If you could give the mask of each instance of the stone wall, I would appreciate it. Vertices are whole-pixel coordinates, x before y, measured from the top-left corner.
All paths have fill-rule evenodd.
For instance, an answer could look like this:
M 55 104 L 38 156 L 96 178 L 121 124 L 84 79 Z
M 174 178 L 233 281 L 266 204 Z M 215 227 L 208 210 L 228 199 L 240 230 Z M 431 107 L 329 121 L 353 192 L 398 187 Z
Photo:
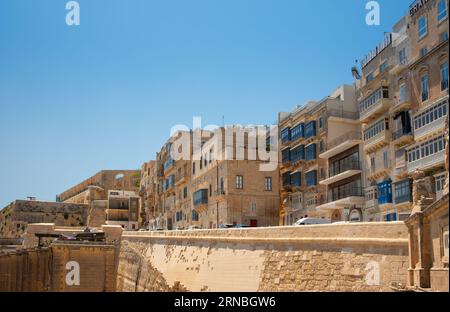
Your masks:
M 30 291 L 34 292 L 39 291 L 49 291 L 50 283 L 51 252 L 49 248 L 40 248 L 42 249 L 19 250 L 2 252 L 0 249 L 0 292 L 25 292 Z
M 369 223 L 324 225 L 301 227 L 288 227 L 165 232 L 124 232 L 121 245 L 117 284 L 117 291 L 176 291 L 180 290 L 193 291 L 389 291 L 392 285 L 406 285 L 408 264 L 408 230 L 402 221 L 394 223 Z
M 118 247 L 116 244 L 102 243 L 71 243 L 63 242 L 61 243 L 54 243 L 51 245 L 52 255 L 52 290 L 60 292 L 110 292 L 115 291 L 116 287 L 117 258 L 118 252 Z M 80 285 L 67 285 L 66 280 L 67 271 L 66 264 L 71 261 L 76 261 L 80 267 Z
M 0 238 L 17 238 L 23 235 L 26 231 L 27 225 L 33 223 L 54 223 L 59 226 L 83 226 L 87 224 L 88 206 L 80 204 L 74 204 L 51 202 L 45 202 L 21 200 L 16 200 L 1 211 L 0 212 Z

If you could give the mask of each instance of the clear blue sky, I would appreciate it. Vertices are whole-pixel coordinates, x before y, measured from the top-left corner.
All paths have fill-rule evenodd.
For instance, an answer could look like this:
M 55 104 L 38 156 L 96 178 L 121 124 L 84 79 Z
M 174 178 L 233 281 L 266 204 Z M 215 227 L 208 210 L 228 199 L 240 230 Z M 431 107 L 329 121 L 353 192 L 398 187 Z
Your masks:
M 134 169 L 153 157 L 168 137 L 170 129 L 175 124 L 192 125 L 192 116 L 201 116 L 204 124 L 221 124 L 224 115 L 226 124 L 268 124 L 274 122 L 279 111 L 288 111 L 307 100 L 323 98 L 339 84 L 352 82 L 350 67 L 383 39 L 383 35 L 408 9 L 411 0 L 381 0 L 381 26 L 370 27 L 365 24 L 365 0 L 190 0 L 79 0 L 81 11 L 81 27 L 68 27 L 65 23 L 65 0 L 0 0 L 0 208 L 13 200 L 33 196 L 43 200 L 54 200 L 55 195 L 102 169 Z

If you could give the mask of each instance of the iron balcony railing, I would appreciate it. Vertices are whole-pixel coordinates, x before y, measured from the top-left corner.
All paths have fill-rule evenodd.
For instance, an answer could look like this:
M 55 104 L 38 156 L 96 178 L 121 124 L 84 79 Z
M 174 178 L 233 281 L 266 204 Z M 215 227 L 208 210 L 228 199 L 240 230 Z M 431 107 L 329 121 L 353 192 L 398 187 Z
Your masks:
M 329 169 L 328 174 L 328 178 L 330 178 L 350 170 L 361 170 L 361 163 L 352 159 L 346 159 L 342 161 L 341 160 L 338 166 L 333 166 Z
M 349 186 L 349 187 L 345 186 L 344 188 L 338 187 L 329 191 L 328 194 L 328 201 L 331 202 L 337 201 L 345 198 L 352 197 L 364 197 L 364 195 L 363 188 L 359 187 L 353 187 Z
M 400 129 L 396 131 L 392 134 L 393 136 L 393 140 L 396 140 L 404 136 L 411 135 L 412 135 L 412 130 L 402 129 Z

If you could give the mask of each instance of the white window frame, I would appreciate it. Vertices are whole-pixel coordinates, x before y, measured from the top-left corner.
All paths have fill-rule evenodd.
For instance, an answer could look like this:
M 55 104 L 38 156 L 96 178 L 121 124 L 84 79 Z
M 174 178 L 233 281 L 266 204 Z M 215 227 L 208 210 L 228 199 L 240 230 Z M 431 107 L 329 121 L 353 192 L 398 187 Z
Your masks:
M 437 15 L 438 23 L 440 23 L 445 20 L 448 16 L 447 0 L 439 0 L 437 4 Z M 442 3 L 444 3 L 444 9 L 445 15 L 440 18 L 440 16 L 439 18 L 441 12 L 439 12 L 439 5 Z
M 419 40 L 423 38 L 428 34 L 427 19 L 426 15 L 423 15 L 419 17 L 417 22 L 418 30 L 418 34 Z M 422 19 L 424 19 L 424 27 L 421 28 L 420 25 L 421 18 Z M 425 32 L 421 34 L 421 33 L 424 29 L 425 31 Z

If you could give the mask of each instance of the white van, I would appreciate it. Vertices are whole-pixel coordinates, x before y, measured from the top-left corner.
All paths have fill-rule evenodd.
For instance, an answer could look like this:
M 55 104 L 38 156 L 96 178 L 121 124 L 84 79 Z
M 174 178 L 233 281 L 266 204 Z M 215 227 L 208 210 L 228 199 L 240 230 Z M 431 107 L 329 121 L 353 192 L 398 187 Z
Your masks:
M 302 218 L 295 223 L 295 226 L 310 225 L 327 224 L 331 224 L 331 221 L 326 219 L 312 218 Z

